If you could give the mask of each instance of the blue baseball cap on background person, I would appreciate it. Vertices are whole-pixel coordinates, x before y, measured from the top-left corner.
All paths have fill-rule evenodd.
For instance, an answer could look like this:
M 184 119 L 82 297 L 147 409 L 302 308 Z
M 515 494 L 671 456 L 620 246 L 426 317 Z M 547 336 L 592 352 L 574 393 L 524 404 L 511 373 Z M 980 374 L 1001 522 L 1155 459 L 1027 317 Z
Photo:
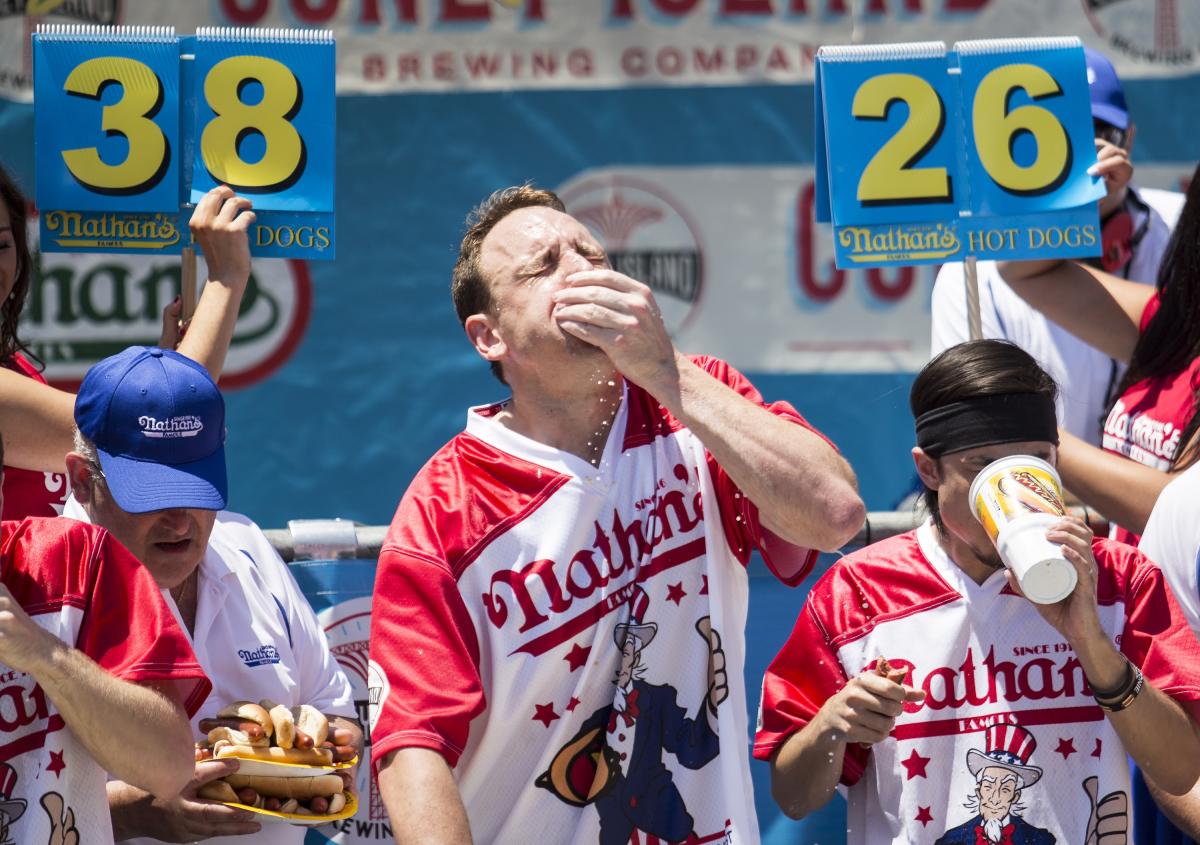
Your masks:
M 1090 48 L 1084 47 L 1093 119 L 1101 120 L 1122 130 L 1127 130 L 1129 122 L 1128 110 L 1122 85 L 1111 62 L 1102 54 Z
M 115 502 L 129 514 L 173 508 L 224 509 L 228 486 L 224 451 L 225 429 L 225 407 L 222 395 L 206 370 L 199 363 L 168 349 L 134 346 L 95 364 L 87 373 L 77 394 L 74 413 L 79 431 L 96 444 L 100 465 Z

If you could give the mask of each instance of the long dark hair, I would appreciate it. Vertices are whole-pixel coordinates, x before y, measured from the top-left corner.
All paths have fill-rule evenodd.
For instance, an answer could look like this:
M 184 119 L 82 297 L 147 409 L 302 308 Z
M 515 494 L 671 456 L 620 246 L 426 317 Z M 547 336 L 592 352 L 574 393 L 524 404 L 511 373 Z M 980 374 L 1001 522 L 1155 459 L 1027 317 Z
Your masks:
M 1138 338 L 1127 370 L 1111 397 L 1113 401 L 1135 384 L 1149 378 L 1163 378 L 1179 373 L 1200 355 L 1200 165 L 1198 165 L 1189 185 L 1184 206 L 1159 269 L 1156 286 L 1160 300 L 1159 308 Z M 1199 390 L 1193 400 L 1192 413 L 1181 434 L 1172 469 L 1177 472 L 1195 463 L 1200 454 L 1194 442 L 1200 426 L 1200 394 Z
M 19 318 L 22 311 L 29 291 L 32 268 L 32 258 L 27 239 L 27 203 L 24 195 L 16 183 L 2 166 L 0 166 L 0 197 L 8 212 L 17 260 L 16 276 L 9 296 L 0 301 L 0 365 L 9 363 L 15 354 L 25 348 L 19 339 L 17 331 Z
M 914 420 L 927 412 L 964 400 L 986 396 L 1031 393 L 1044 395 L 1053 400 L 1058 392 L 1056 383 L 1027 352 L 1009 341 L 989 339 L 963 342 L 947 349 L 928 362 L 914 380 L 910 394 L 910 407 Z M 925 487 L 922 500 L 939 530 L 944 531 L 939 509 L 937 492 Z

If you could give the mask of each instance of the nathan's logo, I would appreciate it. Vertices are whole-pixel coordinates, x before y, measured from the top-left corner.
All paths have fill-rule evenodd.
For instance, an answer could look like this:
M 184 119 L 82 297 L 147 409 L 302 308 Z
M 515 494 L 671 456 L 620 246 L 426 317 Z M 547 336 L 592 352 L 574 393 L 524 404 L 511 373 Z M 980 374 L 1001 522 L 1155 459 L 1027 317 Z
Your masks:
M 238 650 L 237 655 L 248 668 L 280 663 L 279 651 L 273 645 L 265 644 L 253 650 L 244 649 Z
M 55 245 L 65 248 L 131 248 L 152 250 L 165 248 L 180 242 L 180 233 L 173 218 L 166 214 L 59 211 L 45 211 L 47 228 L 54 233 Z
M 840 245 L 849 251 L 850 260 L 858 263 L 878 261 L 917 260 L 943 258 L 953 255 L 959 250 L 960 242 L 953 228 L 941 223 L 933 224 L 907 224 L 882 227 L 865 227 L 853 226 L 841 227 L 836 231 Z
M 193 437 L 199 434 L 204 428 L 202 420 L 194 415 L 182 415 L 163 420 L 159 420 L 150 416 L 142 415 L 138 420 L 143 436 L 151 438 L 172 438 Z
M 58 713 L 51 714 L 47 699 L 44 692 L 31 676 L 11 671 L 0 678 L 0 727 L 7 741 L 0 749 L 0 763 L 24 752 L 26 743 L 32 740 L 63 729 L 66 725 Z
M 1093 27 L 1117 51 L 1137 61 L 1169 65 L 1186 65 L 1197 61 L 1197 49 L 1200 45 L 1200 7 L 1192 0 L 1083 0 L 1084 9 Z
M 65 253 L 44 254 L 34 252 L 31 286 L 21 317 L 20 336 L 46 365 L 45 376 L 53 385 L 73 391 L 92 364 L 133 344 L 156 345 L 162 326 L 162 310 L 180 292 L 180 260 L 178 256 Z M 311 286 L 305 261 L 257 259 L 243 299 L 221 382 L 222 390 L 251 385 L 269 376 L 290 357 L 304 335 L 310 312 Z M 39 229 L 35 217 L 27 228 L 36 250 Z M 203 281 L 208 272 L 201 258 L 196 276 Z
M 702 293 L 703 283 L 703 258 L 696 232 L 679 205 L 668 198 L 662 190 L 645 179 L 618 175 L 589 179 L 559 190 L 569 212 L 589 228 L 605 248 L 613 269 L 644 283 L 653 290 L 669 333 L 674 334 L 685 325 Z
M 675 484 L 654 492 L 653 504 L 630 516 L 614 510 L 606 527 L 596 520 L 592 544 L 561 560 L 540 559 L 492 573 L 488 591 L 481 595 L 488 621 L 498 630 L 517 623 L 516 633 L 537 633 L 513 651 L 538 657 L 628 603 L 637 583 L 702 556 L 705 551 L 702 496 L 687 487 L 688 471 L 683 465 L 675 466 Z M 598 591 L 614 583 L 623 584 L 596 602 L 590 601 Z M 543 630 L 547 624 L 556 624 L 551 630 Z

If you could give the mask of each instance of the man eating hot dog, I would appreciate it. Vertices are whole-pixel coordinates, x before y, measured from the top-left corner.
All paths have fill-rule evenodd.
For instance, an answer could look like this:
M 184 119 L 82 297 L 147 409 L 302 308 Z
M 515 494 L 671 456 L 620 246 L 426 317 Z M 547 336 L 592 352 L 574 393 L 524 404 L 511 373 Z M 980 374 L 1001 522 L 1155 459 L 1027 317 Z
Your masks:
M 197 736 L 221 727 L 238 731 L 241 717 L 225 708 L 235 702 L 271 702 L 294 708 L 306 704 L 329 716 L 329 736 L 334 744 L 360 751 L 362 742 L 348 680 L 330 653 L 324 634 L 289 571 L 257 526 L 243 516 L 226 511 L 225 410 L 221 393 L 203 368 L 171 350 L 133 347 L 96 364 L 83 379 L 75 406 L 77 448 L 66 457 L 72 492 L 63 515 L 104 526 L 145 565 L 192 637 L 198 660 L 213 681 L 213 691 L 192 722 Z M 276 824 L 262 830 L 250 812 L 203 799 L 197 794 L 206 784 L 237 772 L 236 758 L 197 761 L 193 778 L 179 797 L 156 797 L 119 780 L 109 783 L 108 794 L 117 840 L 151 837 L 159 841 L 194 842 L 210 837 L 253 833 L 255 843 L 302 843 L 304 828 Z

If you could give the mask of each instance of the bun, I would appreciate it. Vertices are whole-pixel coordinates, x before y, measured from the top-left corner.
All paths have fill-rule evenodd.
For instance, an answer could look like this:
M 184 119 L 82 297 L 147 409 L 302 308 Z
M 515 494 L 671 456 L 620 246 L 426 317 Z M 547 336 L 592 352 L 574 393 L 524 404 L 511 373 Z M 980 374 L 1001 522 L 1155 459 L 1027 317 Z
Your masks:
M 255 722 L 262 726 L 267 737 L 271 736 L 273 732 L 273 723 L 267 709 L 250 701 L 239 701 L 225 706 L 217 714 L 217 718 L 240 718 Z
M 327 797 L 339 794 L 343 791 L 343 780 L 336 775 L 324 775 L 309 777 L 286 777 L 243 775 L 235 773 L 225 777 L 225 782 L 235 790 L 249 786 L 261 795 L 283 799 L 295 798 L 301 800 L 317 797 Z
M 301 705 L 291 708 L 291 713 L 295 726 L 311 737 L 317 746 L 325 742 L 329 734 L 329 723 L 325 715 L 311 705 Z
M 209 782 L 201 786 L 197 791 L 197 795 L 202 798 L 210 800 L 226 802 L 240 803 L 239 798 L 232 786 L 222 779 Z
M 246 732 L 223 726 L 212 729 L 207 735 L 208 743 L 215 745 L 220 741 L 226 741 L 235 745 L 262 747 L 267 747 L 270 741 L 266 736 L 260 737 L 250 737 Z
M 266 699 L 260 701 L 260 705 L 268 712 L 274 728 L 275 744 L 281 748 L 288 749 L 293 748 L 295 741 L 295 723 L 290 710 L 285 706 Z

